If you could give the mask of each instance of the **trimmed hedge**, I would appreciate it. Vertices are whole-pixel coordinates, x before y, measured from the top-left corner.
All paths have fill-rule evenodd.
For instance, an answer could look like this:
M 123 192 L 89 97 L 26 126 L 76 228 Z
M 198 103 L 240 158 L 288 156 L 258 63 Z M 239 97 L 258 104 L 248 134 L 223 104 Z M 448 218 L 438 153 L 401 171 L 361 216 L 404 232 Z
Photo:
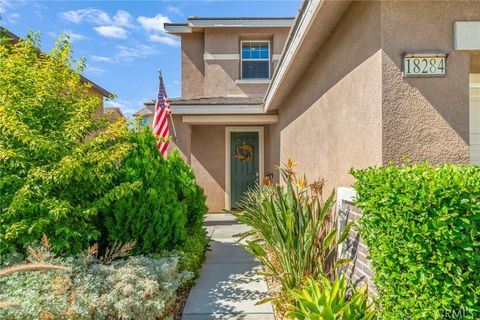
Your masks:
M 454 314 L 460 314 L 466 318 L 471 319 L 480 317 L 480 235 L 479 231 L 480 217 L 480 166 L 468 166 L 444 165 L 434 167 L 426 163 L 412 165 L 398 166 L 393 165 L 362 170 L 352 170 L 352 174 L 357 180 L 354 186 L 358 194 L 356 204 L 364 213 L 359 222 L 361 235 L 368 246 L 375 275 L 373 280 L 377 288 L 381 319 L 415 319 L 440 318 Z

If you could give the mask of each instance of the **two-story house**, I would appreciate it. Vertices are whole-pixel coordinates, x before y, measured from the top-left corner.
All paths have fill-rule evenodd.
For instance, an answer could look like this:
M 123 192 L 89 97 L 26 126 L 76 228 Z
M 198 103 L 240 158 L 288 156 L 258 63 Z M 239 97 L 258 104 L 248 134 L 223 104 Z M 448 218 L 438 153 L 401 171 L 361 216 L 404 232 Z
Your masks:
M 262 180 L 265 173 L 265 150 L 267 125 L 278 122 L 278 115 L 274 112 L 263 114 L 263 99 L 274 71 L 277 66 L 294 18 L 209 18 L 189 17 L 187 23 L 173 23 L 165 24 L 166 32 L 181 37 L 182 97 L 177 99 L 171 99 L 172 111 L 178 138 L 172 145 L 179 149 L 194 169 L 198 182 L 206 191 L 208 208 L 213 212 L 236 206 L 243 193 L 257 182 Z M 144 124 L 152 124 L 154 101 L 147 101 L 144 108 L 134 114 L 141 117 Z
M 312 179 L 324 176 L 326 193 L 340 186 L 348 187 L 354 181 L 348 170 L 402 161 L 404 157 L 414 162 L 480 164 L 480 1 L 363 1 L 303 0 L 295 20 L 288 18 L 190 18 L 184 24 L 165 24 L 166 31 L 182 38 L 182 98 L 172 100 L 172 110 L 178 135 L 177 146 L 194 169 L 200 183 L 206 190 L 210 212 L 236 207 L 244 191 L 268 173 L 275 173 L 274 181 L 279 181 L 274 167 L 291 158 L 298 161 L 297 171 Z M 153 107 L 153 102 L 147 102 L 145 111 Z

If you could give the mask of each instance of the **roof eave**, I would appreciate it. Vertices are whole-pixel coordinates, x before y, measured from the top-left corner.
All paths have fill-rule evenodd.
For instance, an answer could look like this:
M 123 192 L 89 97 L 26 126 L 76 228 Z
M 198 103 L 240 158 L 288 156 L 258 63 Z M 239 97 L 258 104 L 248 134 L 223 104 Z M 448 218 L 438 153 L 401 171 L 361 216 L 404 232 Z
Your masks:
M 189 17 L 188 19 L 188 23 L 164 23 L 164 27 L 167 33 L 175 35 L 179 35 L 198 31 L 202 31 L 206 28 L 244 27 L 248 28 L 251 27 L 261 27 L 284 28 L 290 28 L 293 24 L 294 18 L 290 17 L 255 18 L 255 17 L 234 18 L 218 17 L 213 18 Z
M 295 59 L 304 44 L 315 44 L 306 55 L 311 57 L 315 52 L 313 47 L 317 48 L 326 38 L 346 9 L 350 4 L 351 0 L 345 0 L 332 2 L 324 0 L 304 0 L 289 35 L 278 64 L 264 98 L 265 112 L 276 109 L 282 104 L 278 103 L 287 95 L 303 72 L 311 59 Z M 311 28 L 313 23 L 318 20 L 322 22 L 322 28 Z M 315 33 L 313 41 L 304 41 L 311 33 Z

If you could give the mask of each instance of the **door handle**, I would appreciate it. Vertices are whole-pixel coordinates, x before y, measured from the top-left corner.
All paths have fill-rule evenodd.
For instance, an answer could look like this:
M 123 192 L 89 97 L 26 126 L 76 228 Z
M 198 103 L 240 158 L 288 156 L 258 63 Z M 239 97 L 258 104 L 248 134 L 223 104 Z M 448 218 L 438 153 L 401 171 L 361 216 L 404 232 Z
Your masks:
M 257 182 L 259 182 L 259 172 L 256 172 L 255 174 Z

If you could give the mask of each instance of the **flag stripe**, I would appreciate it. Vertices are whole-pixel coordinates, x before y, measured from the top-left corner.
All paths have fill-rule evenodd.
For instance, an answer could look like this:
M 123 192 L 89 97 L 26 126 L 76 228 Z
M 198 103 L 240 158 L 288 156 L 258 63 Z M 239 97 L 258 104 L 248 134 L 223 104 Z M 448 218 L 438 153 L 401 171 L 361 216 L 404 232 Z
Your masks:
M 167 97 L 163 80 L 162 74 L 160 72 L 159 79 L 159 90 L 155 107 L 154 119 L 153 123 L 152 128 L 158 140 L 157 147 L 162 156 L 164 156 L 167 150 L 169 143 L 168 139 L 169 135 L 169 130 L 167 117 L 170 112 L 170 104 Z

